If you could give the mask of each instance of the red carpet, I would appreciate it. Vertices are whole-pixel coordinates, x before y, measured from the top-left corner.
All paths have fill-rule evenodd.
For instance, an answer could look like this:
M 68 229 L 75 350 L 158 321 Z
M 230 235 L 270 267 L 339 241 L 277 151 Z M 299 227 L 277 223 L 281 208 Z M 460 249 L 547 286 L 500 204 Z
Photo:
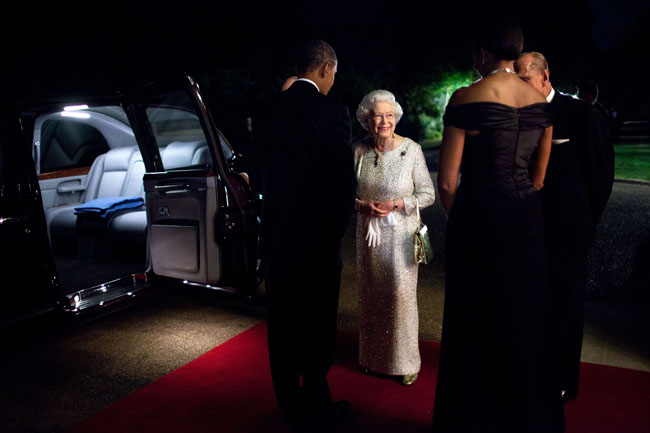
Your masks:
M 283 432 L 287 430 L 277 410 L 270 378 L 266 346 L 266 324 L 262 322 L 207 353 L 73 427 L 70 433 L 124 433 L 265 432 Z M 429 432 L 439 356 L 439 343 L 421 341 L 422 369 L 418 381 L 410 387 L 404 387 L 395 381 L 366 375 L 357 370 L 357 337 L 351 333 L 340 333 L 336 363 L 329 376 L 334 399 L 348 399 L 354 408 L 341 431 L 358 433 L 400 432 Z M 566 407 L 567 433 L 650 433 L 650 373 L 583 363 L 581 373 L 581 397 Z

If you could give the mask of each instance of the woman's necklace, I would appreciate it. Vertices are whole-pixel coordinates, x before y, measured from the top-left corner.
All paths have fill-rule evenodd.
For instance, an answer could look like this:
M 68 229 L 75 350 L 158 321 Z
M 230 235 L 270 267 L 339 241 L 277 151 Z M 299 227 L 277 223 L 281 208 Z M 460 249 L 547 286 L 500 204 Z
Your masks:
M 511 69 L 507 67 L 505 68 L 499 68 L 494 70 L 487 75 L 490 76 L 496 73 L 501 72 L 513 73 L 515 72 Z
M 377 167 L 379 162 L 380 157 L 382 157 L 392 148 L 394 141 L 394 135 L 388 146 L 384 148 L 383 152 L 378 152 L 376 148 L 373 145 L 373 150 L 375 151 L 376 155 L 374 163 L 374 166 Z

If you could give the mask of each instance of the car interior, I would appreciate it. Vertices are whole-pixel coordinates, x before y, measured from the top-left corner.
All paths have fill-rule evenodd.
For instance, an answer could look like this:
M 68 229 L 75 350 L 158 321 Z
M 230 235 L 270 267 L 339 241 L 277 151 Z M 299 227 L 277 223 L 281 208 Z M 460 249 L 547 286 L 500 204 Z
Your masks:
M 202 256 L 203 244 L 200 248 L 195 217 L 179 218 L 177 214 L 171 216 L 171 222 L 154 222 L 150 234 L 147 228 L 147 205 L 143 177 L 146 171 L 145 163 L 125 113 L 119 106 L 67 108 L 62 111 L 40 115 L 34 123 L 33 155 L 39 179 L 47 229 L 63 292 L 69 294 L 126 275 L 145 271 L 150 262 L 148 243 L 166 253 L 155 255 L 154 265 L 167 266 L 174 276 L 184 278 L 177 269 L 194 270 L 202 260 L 204 269 L 208 258 Z M 195 114 L 169 108 L 154 108 L 148 113 L 165 171 L 193 168 L 208 168 L 212 166 L 212 158 L 198 119 Z M 216 202 L 206 209 L 203 197 L 196 206 L 203 208 L 202 215 L 216 214 Z M 175 193 L 170 190 L 150 196 L 159 201 Z M 167 253 L 180 247 L 184 252 L 185 262 L 178 260 L 179 255 Z M 226 141 L 222 139 L 225 153 L 232 153 Z M 155 215 L 158 220 L 166 215 Z

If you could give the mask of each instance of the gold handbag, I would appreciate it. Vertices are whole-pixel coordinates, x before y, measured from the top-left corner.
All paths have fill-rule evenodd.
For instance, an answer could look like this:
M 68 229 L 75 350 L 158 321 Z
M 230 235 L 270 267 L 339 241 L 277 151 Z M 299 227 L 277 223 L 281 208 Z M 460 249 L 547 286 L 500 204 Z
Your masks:
M 428 229 L 426 225 L 422 221 L 419 210 L 419 203 L 416 198 L 416 210 L 419 224 L 414 236 L 414 254 L 415 262 L 425 264 L 429 263 L 432 259 L 433 255 L 433 251 L 429 236 Z

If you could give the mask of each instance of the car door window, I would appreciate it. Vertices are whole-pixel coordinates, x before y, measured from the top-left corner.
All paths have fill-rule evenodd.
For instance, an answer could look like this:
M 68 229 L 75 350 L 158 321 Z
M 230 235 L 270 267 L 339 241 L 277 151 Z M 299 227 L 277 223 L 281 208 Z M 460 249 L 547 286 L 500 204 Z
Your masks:
M 146 109 L 146 114 L 160 152 L 162 163 L 165 170 L 171 170 L 184 168 L 207 167 L 213 167 L 213 162 L 204 132 L 198 117 L 195 113 L 181 107 L 152 106 Z
M 41 173 L 45 173 L 69 168 L 90 166 L 96 157 L 108 151 L 109 147 L 103 135 L 93 126 L 70 120 L 55 120 L 47 120 L 41 125 L 40 158 Z
M 97 157 L 116 147 L 135 147 L 136 143 L 125 112 L 121 107 L 108 105 L 90 107 L 85 106 L 66 106 L 63 110 L 40 114 L 34 121 L 33 152 L 34 160 L 38 174 L 54 173 L 46 178 L 58 177 L 65 174 L 55 173 L 63 170 L 68 172 L 72 169 L 79 169 L 91 166 Z

